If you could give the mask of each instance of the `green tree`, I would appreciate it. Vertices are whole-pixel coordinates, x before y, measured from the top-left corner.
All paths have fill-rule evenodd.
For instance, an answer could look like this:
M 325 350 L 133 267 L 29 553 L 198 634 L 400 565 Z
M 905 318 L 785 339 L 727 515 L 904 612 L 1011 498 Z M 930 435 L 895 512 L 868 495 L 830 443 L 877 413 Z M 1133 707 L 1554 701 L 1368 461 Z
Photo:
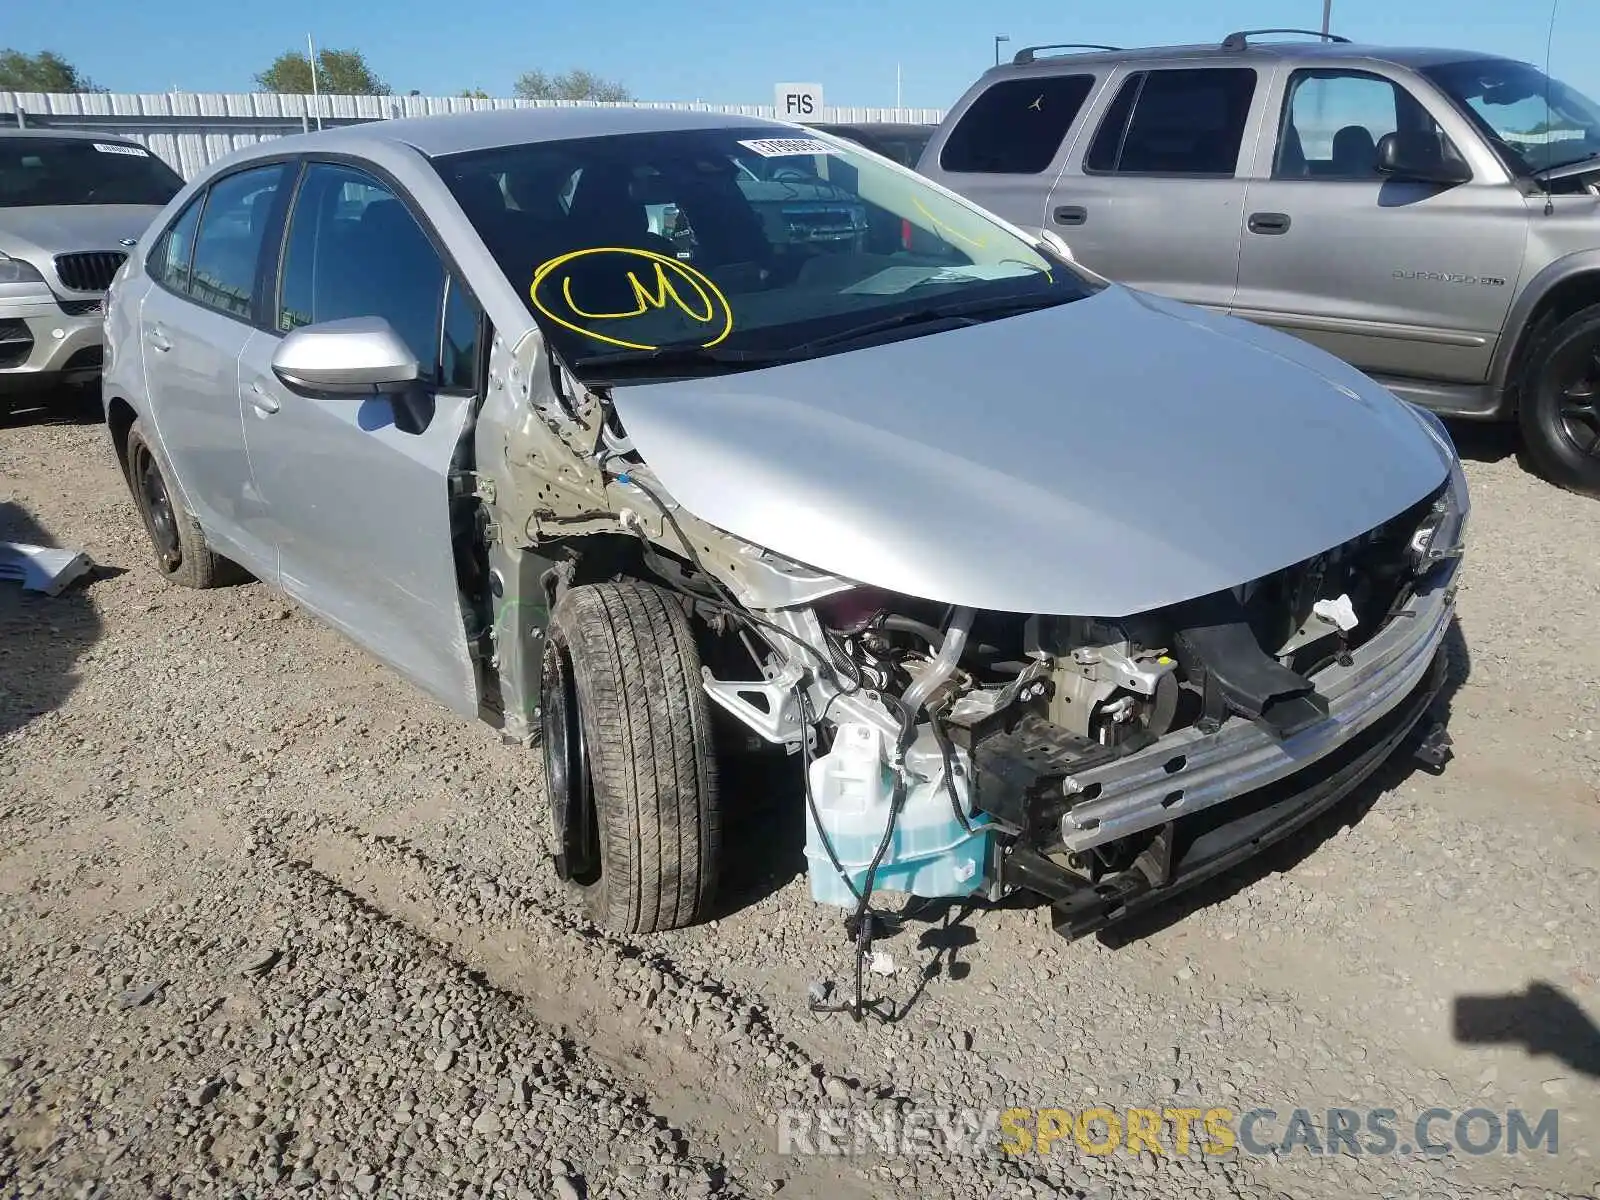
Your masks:
M 464 89 L 458 93 L 461 98 L 490 99 L 489 94 L 484 90 L 480 88 L 471 88 L 469 89 Z
M 322 49 L 318 51 L 317 90 L 325 94 L 340 95 L 390 95 L 390 87 L 374 74 L 359 50 Z M 266 70 L 256 75 L 255 80 L 260 91 L 293 94 L 309 94 L 314 90 L 309 58 L 306 54 L 291 50 L 280 54 Z
M 79 72 L 76 67 L 48 49 L 31 55 L 9 48 L 0 51 L 0 90 L 50 93 L 95 92 L 105 91 Z
M 539 70 L 524 73 L 514 83 L 514 92 L 519 98 L 541 100 L 582 100 L 619 102 L 633 100 L 631 92 L 619 82 L 604 79 L 585 69 L 575 69 L 553 76 Z

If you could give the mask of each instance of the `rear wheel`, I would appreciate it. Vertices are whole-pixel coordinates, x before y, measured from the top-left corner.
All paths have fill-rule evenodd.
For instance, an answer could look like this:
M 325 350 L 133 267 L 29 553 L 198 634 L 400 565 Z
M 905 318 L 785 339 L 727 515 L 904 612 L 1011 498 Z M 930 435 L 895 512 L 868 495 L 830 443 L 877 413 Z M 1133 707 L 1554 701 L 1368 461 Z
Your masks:
M 570 588 L 553 610 L 542 663 L 541 725 L 546 783 L 559 874 L 576 890 L 594 921 L 622 932 L 640 933 L 681 927 L 703 917 L 716 888 L 720 847 L 720 812 L 708 700 L 701 685 L 700 658 L 684 608 L 660 588 L 623 581 Z
M 1572 490 L 1600 497 L 1600 304 L 1586 309 L 1555 326 L 1533 349 L 1521 391 L 1519 418 L 1525 453 L 1531 464 L 1544 478 Z
M 211 551 L 199 525 L 183 506 L 182 501 L 170 485 L 165 466 L 143 429 L 142 421 L 135 421 L 129 430 L 126 447 L 126 472 L 135 503 L 142 517 L 153 549 L 156 569 L 174 584 L 201 589 L 213 587 L 230 581 L 239 574 L 232 563 Z

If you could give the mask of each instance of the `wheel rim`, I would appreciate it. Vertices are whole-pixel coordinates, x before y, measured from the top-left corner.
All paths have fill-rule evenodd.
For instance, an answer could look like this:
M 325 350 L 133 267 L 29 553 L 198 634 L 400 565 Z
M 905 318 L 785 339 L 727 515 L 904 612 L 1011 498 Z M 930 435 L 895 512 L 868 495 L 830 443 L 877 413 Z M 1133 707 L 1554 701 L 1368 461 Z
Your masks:
M 1562 435 L 1580 454 L 1600 459 L 1600 337 L 1587 339 L 1551 366 L 1557 394 L 1559 425 Z
M 135 479 L 148 532 L 161 567 L 170 573 L 182 565 L 182 554 L 174 509 L 161 472 L 148 448 L 141 446 L 138 450 L 135 463 Z
M 541 737 L 558 878 L 589 884 L 599 875 L 598 831 L 588 753 L 577 699 L 576 682 L 568 649 L 553 642 L 548 645 L 544 661 L 541 702 Z

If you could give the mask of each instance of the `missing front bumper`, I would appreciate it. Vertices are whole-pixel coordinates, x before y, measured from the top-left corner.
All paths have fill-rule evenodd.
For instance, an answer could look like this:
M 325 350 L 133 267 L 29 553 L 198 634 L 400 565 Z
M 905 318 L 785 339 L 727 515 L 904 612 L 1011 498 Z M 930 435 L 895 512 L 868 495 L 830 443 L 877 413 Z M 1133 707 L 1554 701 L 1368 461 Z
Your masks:
M 1439 648 L 1426 665 L 1421 681 L 1396 705 L 1340 747 L 1295 774 L 1191 816 L 1171 821 L 1152 832 L 1131 867 L 1091 885 L 1069 874 L 1041 854 L 1021 844 L 1011 847 L 1002 863 L 1002 888 L 1026 888 L 1050 898 L 1052 926 L 1067 938 L 1077 938 L 1171 899 L 1178 893 L 1234 867 L 1314 820 L 1346 797 L 1421 729 L 1424 745 L 1436 727 L 1428 714 L 1446 679 L 1447 654 Z
M 1234 719 L 1212 734 L 1193 728 L 1174 733 L 1135 753 L 1074 771 L 1067 781 L 1067 806 L 1059 821 L 1060 841 L 1067 851 L 1080 854 L 1230 801 L 1241 795 L 1299 775 L 1375 725 L 1413 693 L 1438 658 L 1453 617 L 1456 561 L 1441 564 L 1402 610 L 1379 633 L 1353 653 L 1348 663 L 1332 665 L 1314 676 L 1318 696 L 1327 704 L 1327 717 L 1283 738 L 1256 723 Z

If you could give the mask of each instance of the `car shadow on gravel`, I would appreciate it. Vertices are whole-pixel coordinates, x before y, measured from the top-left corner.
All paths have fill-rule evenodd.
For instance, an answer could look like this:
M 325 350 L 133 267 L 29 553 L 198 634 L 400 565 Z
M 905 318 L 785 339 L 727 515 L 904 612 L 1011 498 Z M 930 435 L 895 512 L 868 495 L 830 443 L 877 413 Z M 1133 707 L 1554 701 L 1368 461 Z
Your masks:
M 1453 1008 L 1453 1030 L 1456 1043 L 1467 1045 L 1516 1045 L 1532 1057 L 1548 1056 L 1556 1059 L 1575 1071 L 1591 1078 L 1600 1078 L 1600 1027 L 1566 994 L 1549 983 L 1534 980 L 1522 993 L 1455 997 Z
M 95 571 L 68 586 L 59 596 L 23 590 L 19 584 L 0 580 L 0 738 L 22 727 L 36 717 L 60 707 L 77 683 L 76 665 L 80 657 L 101 638 L 102 623 L 84 588 L 97 579 L 121 572 L 97 567 Z M 58 543 L 17 503 L 0 501 L 0 540 L 55 547 Z
M 1486 463 L 1494 463 L 1518 456 L 1520 439 L 1517 425 L 1513 422 L 1447 421 L 1448 430 L 1460 457 L 1465 460 Z
M 724 797 L 738 797 L 738 803 L 724 805 L 720 878 L 711 918 L 720 920 L 755 904 L 779 890 L 805 871 L 805 797 L 800 757 L 770 751 L 725 754 L 719 763 L 719 790 Z
M 1406 741 L 1350 794 L 1318 817 L 1233 870 L 1200 883 L 1152 909 L 1137 914 L 1096 933 L 1099 941 L 1111 949 L 1121 948 L 1165 930 L 1199 910 L 1223 902 L 1266 877 L 1293 869 L 1337 834 L 1358 824 L 1383 796 L 1402 785 L 1413 773 L 1428 770 L 1411 752 L 1416 735 Z M 1447 727 L 1454 695 L 1471 675 L 1471 655 L 1458 619 L 1453 619 L 1444 643 L 1448 664 L 1445 681 L 1429 715 Z M 1448 775 L 1449 763 L 1436 773 Z
M 91 425 L 103 422 L 104 416 L 98 384 L 83 386 L 62 387 L 36 393 L 32 392 L 8 396 L 10 413 L 0 412 L 0 430 L 21 426 Z

